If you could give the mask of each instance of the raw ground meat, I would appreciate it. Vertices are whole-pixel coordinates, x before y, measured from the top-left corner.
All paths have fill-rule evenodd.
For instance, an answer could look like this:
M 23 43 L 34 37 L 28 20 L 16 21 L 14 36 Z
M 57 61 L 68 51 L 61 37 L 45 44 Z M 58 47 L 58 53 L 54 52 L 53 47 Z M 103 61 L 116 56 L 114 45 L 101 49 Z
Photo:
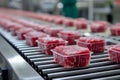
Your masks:
M 109 49 L 108 53 L 110 58 L 110 60 L 114 61 L 112 62 L 120 63 L 120 44 L 116 44 L 118 45 L 112 45 Z
M 37 41 L 39 48 L 41 52 L 44 52 L 48 55 L 52 55 L 51 49 L 54 49 L 56 46 L 65 45 L 67 44 L 67 41 L 64 40 L 59 38 L 51 37 L 45 37 L 43 38 L 39 38 Z
M 52 50 L 53 52 L 55 62 L 56 62 L 61 65 L 65 67 L 66 68 L 82 67 L 88 66 L 90 62 L 91 56 L 90 52 L 88 48 L 80 47 L 76 45 L 70 45 L 68 46 L 59 46 Z
M 105 52 L 104 51 L 105 47 L 105 43 L 104 39 L 97 37 L 82 37 L 77 40 L 77 45 L 84 47 L 86 47 L 91 51 L 95 53 Z
M 111 35 L 116 36 L 120 36 L 120 27 L 118 26 L 113 26 L 111 28 L 110 27 Z
M 19 30 L 18 29 L 17 35 L 18 39 L 23 40 L 25 40 L 24 34 L 28 33 L 29 32 L 33 32 L 35 31 L 31 28 L 23 28 Z
M 47 34 L 46 34 L 42 32 L 30 32 L 24 35 L 26 40 L 26 44 L 30 46 L 37 46 L 37 44 L 36 39 L 37 41 L 39 37 L 47 37 Z
M 59 37 L 69 42 L 67 43 L 71 45 L 72 44 L 76 44 L 75 40 L 79 38 L 80 38 L 80 34 L 78 32 L 72 31 L 60 31 L 58 34 Z

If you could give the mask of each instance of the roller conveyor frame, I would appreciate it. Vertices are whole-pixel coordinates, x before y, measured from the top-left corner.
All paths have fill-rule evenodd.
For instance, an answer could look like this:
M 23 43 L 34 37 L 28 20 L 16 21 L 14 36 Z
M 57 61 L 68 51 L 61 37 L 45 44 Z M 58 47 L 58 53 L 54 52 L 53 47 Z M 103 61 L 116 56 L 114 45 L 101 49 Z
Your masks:
M 4 39 L 2 35 L 0 35 L 0 56 L 1 54 L 3 61 L 4 59 L 4 65 L 7 66 L 8 70 L 10 73 L 8 75 L 9 80 L 44 80 L 30 65 L 24 60 L 12 46 Z
M 115 44 L 119 43 L 120 39 L 119 37 L 115 37 L 111 36 L 112 37 L 107 36 L 103 36 L 96 34 L 95 35 L 102 37 L 106 40 L 106 47 L 105 52 L 97 54 L 93 54 L 91 58 L 91 64 L 87 67 L 78 68 L 66 69 L 59 65 L 54 62 L 53 57 L 54 56 L 49 56 L 44 53 L 42 53 L 40 52 L 38 47 L 30 47 L 25 44 L 25 41 L 17 40 L 17 38 L 12 36 L 11 35 L 10 33 L 5 31 L 1 29 L 0 28 L 0 32 L 2 35 L 13 48 L 20 54 L 17 55 L 21 55 L 24 59 L 25 60 L 31 65 L 32 69 L 33 69 L 38 73 L 41 78 L 41 76 L 46 80 L 85 80 L 83 79 L 91 80 L 89 79 L 96 80 L 108 80 L 119 79 L 120 71 L 119 73 L 120 67 L 120 65 L 112 62 L 109 60 L 108 59 L 107 48 L 108 50 L 109 45 Z M 85 34 L 84 36 L 86 36 Z M 39 80 L 41 80 L 40 78 Z M 8 35 L 10 36 L 7 36 Z

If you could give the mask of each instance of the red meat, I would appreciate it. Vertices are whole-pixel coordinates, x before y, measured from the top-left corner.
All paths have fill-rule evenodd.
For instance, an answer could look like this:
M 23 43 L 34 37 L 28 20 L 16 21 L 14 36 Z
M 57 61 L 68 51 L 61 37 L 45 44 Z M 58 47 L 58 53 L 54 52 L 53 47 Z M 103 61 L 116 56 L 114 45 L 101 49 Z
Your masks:
M 54 22 L 55 19 L 59 17 L 56 16 L 49 16 L 48 21 L 50 22 Z
M 77 29 L 86 29 L 87 27 L 87 21 L 77 21 L 77 19 L 74 23 L 74 25 L 76 28 Z
M 48 55 L 52 55 L 51 49 L 54 49 L 56 46 L 65 45 L 68 43 L 66 41 L 59 38 L 51 37 L 45 37 L 43 38 L 39 38 L 37 41 L 39 47 L 41 52 L 44 52 Z
M 80 21 L 88 21 L 84 18 L 78 18 L 75 20 Z
M 72 26 L 70 27 L 74 26 L 74 20 L 73 19 L 65 18 L 63 21 L 63 25 L 67 26 L 68 27 L 69 27 Z
M 53 37 L 58 37 L 58 35 L 57 35 L 59 32 L 63 30 L 63 28 L 46 28 L 45 30 L 44 28 L 44 32 L 48 34 Z
M 30 33 L 26 33 L 24 36 L 26 40 L 26 44 L 30 46 L 37 46 L 37 44 L 36 39 L 37 41 L 39 37 L 47 37 L 47 34 L 46 34 L 42 32 L 28 32 Z
M 59 24 L 59 25 L 63 24 L 64 20 L 64 17 L 60 16 L 56 18 L 55 17 L 54 23 Z
M 51 16 L 47 14 L 45 14 L 42 19 L 45 21 L 49 21 L 49 19 Z
M 86 47 L 91 51 L 95 53 L 105 52 L 104 51 L 105 47 L 105 43 L 104 39 L 96 37 L 82 37 L 77 40 L 77 45 L 84 47 Z
M 113 62 L 120 63 L 120 44 L 116 44 L 118 45 L 114 45 L 110 47 L 108 53 L 110 58 Z
M 91 27 L 90 25 L 91 32 L 105 32 L 107 28 L 108 27 L 104 24 L 98 23 L 99 22 L 95 22 L 93 23 L 92 23 Z
M 52 50 L 53 52 L 55 62 L 56 62 L 61 65 L 65 67 L 66 68 L 82 67 L 88 66 L 90 62 L 91 56 L 89 49 L 82 47 L 80 47 L 76 45 L 70 45 L 68 46 L 59 46 Z
M 6 30 L 9 31 L 9 27 L 14 24 L 16 24 L 6 19 L 0 19 L 0 26 Z
M 92 27 L 90 27 L 92 32 L 105 32 L 107 28 L 109 25 L 109 23 L 105 21 L 96 21 L 90 26 Z
M 42 24 L 38 26 L 37 25 L 36 30 L 39 31 L 44 32 L 44 29 L 47 29 L 51 27 L 48 25 Z
M 15 21 L 20 24 L 25 26 L 26 27 L 36 29 L 37 25 L 38 27 L 39 25 L 34 23 L 30 21 L 19 19 Z
M 105 26 L 109 26 L 109 23 L 105 21 L 101 21 L 97 20 L 99 21 L 95 21 L 95 23 L 103 24 Z
M 9 25 L 9 29 L 13 36 L 16 36 L 17 35 L 16 32 L 21 29 L 24 28 L 26 28 L 22 25 L 18 24 L 14 24 L 10 26 Z
M 56 24 L 61 25 L 63 24 L 63 19 L 61 17 L 59 20 L 58 18 L 55 22 Z
M 76 44 L 75 40 L 79 38 L 80 38 L 80 34 L 78 32 L 72 31 L 60 31 L 58 34 L 60 38 L 61 38 L 68 41 L 68 44 Z
M 118 26 L 112 26 L 110 29 L 112 35 L 115 36 L 120 36 L 120 27 Z
M 28 33 L 29 32 L 33 32 L 35 31 L 31 28 L 23 28 L 17 31 L 19 32 L 16 32 L 18 37 L 18 39 L 23 40 L 25 40 L 24 34 Z

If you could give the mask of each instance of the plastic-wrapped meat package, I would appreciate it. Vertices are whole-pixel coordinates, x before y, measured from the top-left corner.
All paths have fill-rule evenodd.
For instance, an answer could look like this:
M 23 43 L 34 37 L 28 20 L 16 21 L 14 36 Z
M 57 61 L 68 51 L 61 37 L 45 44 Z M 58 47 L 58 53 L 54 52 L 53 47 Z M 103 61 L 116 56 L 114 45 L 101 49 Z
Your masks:
M 59 37 L 69 42 L 67 43 L 71 45 L 72 44 L 76 44 L 76 41 L 75 40 L 79 38 L 80 38 L 80 34 L 78 32 L 74 31 L 60 31 L 58 34 Z
M 5 16 L 5 18 L 13 22 L 16 22 L 17 19 L 14 17 L 10 16 L 6 15 L 8 16 Z
M 45 30 L 47 27 L 47 29 L 51 27 L 48 25 L 42 24 L 38 26 L 37 26 L 36 30 L 42 32 L 44 32 L 44 28 Z
M 16 24 L 14 24 L 10 26 L 9 29 L 13 36 L 16 36 L 17 35 L 16 32 L 21 29 L 26 27 L 22 26 L 24 25 Z
M 48 55 L 52 55 L 51 49 L 54 49 L 56 46 L 65 45 L 67 44 L 67 41 L 64 40 L 59 38 L 51 37 L 42 37 L 44 38 L 39 38 L 37 41 L 39 48 L 41 52 L 44 52 Z
M 93 32 L 105 32 L 106 31 L 108 26 L 104 25 L 106 24 L 97 23 L 99 22 L 96 22 L 92 23 L 90 27 L 92 33 Z
M 31 28 L 36 29 L 36 28 L 38 25 L 30 21 L 20 19 L 16 21 L 18 22 L 18 23 L 23 25 L 28 28 Z
M 60 25 L 62 25 L 64 21 L 64 17 L 60 16 L 61 17 L 55 18 L 54 23 Z
M 7 19 L 13 22 L 21 24 L 21 23 L 18 22 L 21 20 L 15 17 L 10 16 L 6 16 Z
M 24 36 L 26 40 L 26 44 L 30 46 L 37 46 L 37 44 L 36 39 L 37 41 L 39 37 L 47 37 L 47 34 L 46 34 L 42 32 L 29 32 L 24 35 Z
M 97 53 L 104 52 L 105 46 L 105 40 L 101 38 L 97 37 L 80 37 L 77 41 L 77 45 L 79 45 L 79 46 L 88 48 L 89 50 L 95 53 Z
M 11 22 L 5 25 L 7 26 L 5 28 L 7 31 L 11 31 L 11 28 L 17 28 L 17 24 L 19 27 L 19 24 Z
M 88 21 L 84 18 L 78 18 L 75 20 L 80 21 Z
M 41 20 L 44 20 L 44 15 L 45 17 L 44 13 L 41 17 Z
M 51 22 L 54 22 L 55 19 L 59 17 L 57 16 L 51 15 L 53 16 L 49 16 L 49 20 L 47 21 Z
M 118 26 L 113 26 L 111 28 L 110 27 L 111 35 L 116 36 L 120 36 L 120 27 Z
M 74 27 L 75 25 L 76 29 L 86 29 L 87 27 L 88 22 L 86 21 L 80 20 L 82 21 L 77 20 L 74 22 Z
M 90 52 L 88 48 L 81 47 L 76 45 L 70 45 L 68 46 L 59 46 L 52 50 L 54 57 L 55 62 L 56 62 L 62 66 L 64 66 L 66 68 L 70 68 L 81 67 L 85 67 L 89 65 L 90 63 L 91 56 Z
M 51 22 L 53 22 L 55 18 L 55 16 L 50 16 L 49 18 L 48 16 L 48 21 Z
M 109 49 L 108 53 L 110 58 L 110 60 L 114 61 L 112 62 L 120 63 L 120 44 L 116 44 L 118 45 L 112 45 Z
M 74 22 L 74 27 L 75 25 L 76 29 L 86 29 L 87 27 L 88 22 L 87 19 L 83 18 L 77 18 Z
M 29 22 L 25 21 L 27 20 L 20 19 L 16 19 L 16 22 L 23 25 L 27 27 L 29 26 Z
M 18 31 L 17 33 L 16 31 L 18 39 L 23 40 L 25 40 L 25 36 L 24 35 L 29 32 L 33 32 L 35 31 L 31 28 L 23 28 L 19 30 Z
M 48 21 L 49 20 L 49 16 L 45 16 L 44 19 L 44 21 Z
M 9 27 L 9 25 L 14 24 L 14 23 L 6 19 L 1 19 L 0 22 L 0 26 L 6 30 L 8 31 Z
M 104 25 L 105 26 L 109 26 L 110 24 L 106 21 L 101 21 L 97 20 L 99 21 L 95 21 L 95 23 L 99 23 Z
M 64 29 L 62 28 L 47 28 L 43 30 L 45 31 L 44 32 L 48 34 L 52 37 L 58 37 L 58 33 Z
M 47 14 L 44 14 L 42 18 L 42 20 L 47 21 L 49 20 L 49 16 L 50 18 L 51 16 Z
M 28 24 L 28 27 L 35 29 L 40 25 L 32 22 Z
M 43 19 L 46 21 L 50 22 L 51 17 L 52 16 L 48 15 Z
M 0 28 L 1 26 L 4 30 L 5 28 L 5 26 L 7 22 L 9 22 L 7 19 L 5 23 L 5 19 L 0 19 Z
M 74 20 L 73 19 L 65 18 L 64 17 L 63 24 L 65 26 L 70 27 L 74 26 Z

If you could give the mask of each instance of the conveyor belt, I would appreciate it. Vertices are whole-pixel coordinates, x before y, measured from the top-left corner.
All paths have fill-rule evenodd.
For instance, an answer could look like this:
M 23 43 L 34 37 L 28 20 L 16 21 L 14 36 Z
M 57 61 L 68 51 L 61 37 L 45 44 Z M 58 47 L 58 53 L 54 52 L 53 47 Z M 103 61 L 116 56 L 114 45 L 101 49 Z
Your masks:
M 1 59 L 2 59 L 4 60 L 3 65 L 4 63 L 3 67 L 5 64 L 6 70 L 8 67 L 8 72 L 10 73 L 4 73 L 6 72 L 2 73 L 6 75 L 4 76 L 9 78 L 9 79 L 10 80 L 44 80 L 30 65 L 24 60 L 12 46 L 1 36 L 3 35 L 0 35 L 0 51 Z M 8 79 L 3 79 L 4 80 L 8 80 Z
M 111 37 L 108 39 L 106 38 L 106 43 L 107 41 L 105 52 L 96 54 L 92 54 L 91 61 L 90 60 L 90 65 L 87 67 L 83 67 L 70 69 L 66 69 L 59 65 L 54 62 L 53 57 L 54 56 L 49 56 L 45 54 L 40 52 L 38 47 L 30 47 L 25 44 L 25 41 L 17 40 L 16 37 L 11 36 L 11 34 L 10 33 L 3 30 L 0 30 L 1 33 L 10 43 L 20 54 L 38 73 L 45 79 L 48 80 L 79 80 L 88 79 L 99 80 L 97 79 L 104 80 L 110 80 L 119 79 L 120 73 L 120 65 L 112 62 L 109 59 L 107 52 L 108 46 L 110 45 L 119 43 L 120 39 L 120 38 L 116 37 Z M 105 39 L 105 36 L 103 36 L 104 37 Z

